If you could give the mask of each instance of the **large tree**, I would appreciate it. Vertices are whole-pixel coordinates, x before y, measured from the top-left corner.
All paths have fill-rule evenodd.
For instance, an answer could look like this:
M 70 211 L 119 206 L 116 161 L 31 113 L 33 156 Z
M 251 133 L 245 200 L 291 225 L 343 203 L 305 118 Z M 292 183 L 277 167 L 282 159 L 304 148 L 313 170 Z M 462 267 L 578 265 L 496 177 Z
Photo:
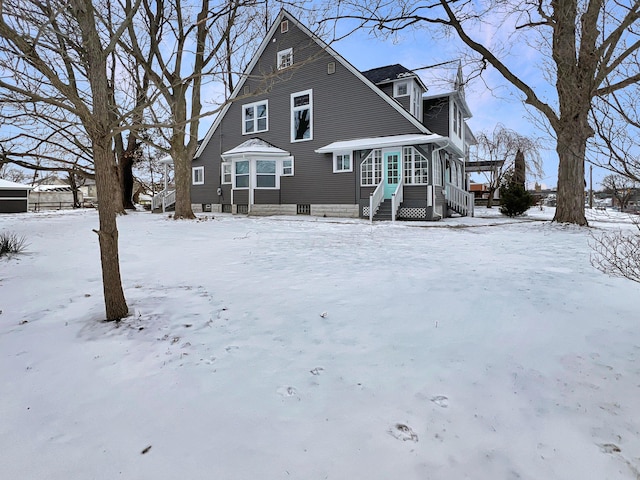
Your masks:
M 559 159 L 557 208 L 554 221 L 587 225 L 584 210 L 584 167 L 588 141 L 595 135 L 594 123 L 598 120 L 591 109 L 601 99 L 608 100 L 613 95 L 637 89 L 640 76 L 637 59 L 640 46 L 640 0 L 481 0 L 475 3 L 464 0 L 419 2 L 408 0 L 393 1 L 379 0 L 375 3 L 362 0 L 348 0 L 340 3 L 341 12 L 336 16 L 356 18 L 378 31 L 395 32 L 412 27 L 421 26 L 453 32 L 476 57 L 484 69 L 490 65 L 520 92 L 525 103 L 539 112 L 555 137 L 557 154 Z M 522 69 L 523 51 L 513 54 L 515 45 L 529 48 L 526 67 L 531 67 L 530 59 L 538 59 L 538 75 Z M 353 14 L 345 13 L 345 5 L 354 7 Z
M 201 117 L 213 112 L 203 108 L 203 85 L 207 78 L 211 78 L 223 71 L 229 64 L 219 65 L 217 54 L 229 46 L 227 41 L 239 11 L 255 2 L 248 0 L 228 0 L 215 2 L 208 0 L 143 0 L 138 12 L 131 0 L 126 0 L 125 10 L 135 15 L 135 22 L 130 25 L 126 36 L 121 39 L 122 48 L 135 59 L 148 77 L 158 98 L 152 107 L 153 125 L 164 134 L 174 165 L 176 199 L 174 219 L 195 219 L 191 205 L 191 163 L 198 146 L 198 133 Z
M 113 148 L 113 134 L 118 122 L 113 119 L 113 96 L 108 75 L 108 60 L 131 17 L 120 18 L 117 28 L 106 34 L 102 17 L 104 5 L 87 0 L 73 0 L 65 1 L 5 0 L 0 3 L 0 53 L 5 71 L 10 70 L 11 76 L 4 75 L 0 81 L 0 88 L 31 104 L 67 112 L 72 119 L 77 119 L 88 140 L 94 165 L 98 200 L 99 228 L 96 232 L 99 240 L 106 320 L 117 320 L 127 316 L 128 310 L 121 282 L 118 247 L 118 234 L 116 216 L 122 205 Z

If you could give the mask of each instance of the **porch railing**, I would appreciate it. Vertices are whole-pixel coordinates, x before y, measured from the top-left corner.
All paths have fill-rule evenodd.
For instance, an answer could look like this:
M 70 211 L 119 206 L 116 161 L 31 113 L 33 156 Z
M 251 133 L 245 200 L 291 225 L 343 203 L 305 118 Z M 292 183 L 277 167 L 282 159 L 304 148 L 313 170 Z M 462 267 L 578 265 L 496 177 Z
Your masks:
M 398 184 L 392 196 L 391 202 L 392 204 L 391 214 L 392 218 L 392 222 L 395 222 L 397 213 L 398 210 L 403 201 L 403 179 L 400 179 Z
M 169 189 L 159 192 L 153 196 L 152 201 L 152 210 L 162 209 L 163 211 L 167 208 L 174 204 L 176 200 L 176 194 L 175 190 L 167 190 Z
M 473 216 L 474 202 L 474 198 L 473 194 L 468 192 L 453 185 L 454 184 L 447 183 L 445 188 L 447 201 L 448 206 L 452 208 L 459 213 L 466 216 Z
M 374 191 L 370 194 L 369 209 L 369 218 L 372 223 L 373 219 L 378 209 L 383 200 L 384 194 L 384 182 L 380 182 Z

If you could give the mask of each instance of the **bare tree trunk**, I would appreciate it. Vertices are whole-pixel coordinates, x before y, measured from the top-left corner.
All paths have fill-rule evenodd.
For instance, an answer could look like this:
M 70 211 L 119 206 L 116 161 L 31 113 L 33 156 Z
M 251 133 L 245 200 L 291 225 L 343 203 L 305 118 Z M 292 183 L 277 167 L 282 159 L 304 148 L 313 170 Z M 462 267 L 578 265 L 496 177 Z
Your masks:
M 489 188 L 488 191 L 487 208 L 492 208 L 493 206 L 493 198 L 495 194 L 496 188 Z
M 135 151 L 130 151 L 129 147 L 123 151 L 119 159 L 118 168 L 119 166 L 119 176 L 120 186 L 122 193 L 122 198 L 123 208 L 126 210 L 135 210 L 135 206 L 133 202 L 133 167 L 135 155 Z
M 99 229 L 96 233 L 98 234 L 102 269 L 103 290 L 105 303 L 106 317 L 108 321 L 118 320 L 128 315 L 128 309 L 122 287 L 119 263 L 118 234 L 116 218 L 121 204 L 121 196 L 118 184 L 117 172 L 113 153 L 110 147 L 110 136 L 94 142 L 93 147 L 96 173 L 95 177 L 98 196 Z
M 170 152 L 174 162 L 174 176 L 176 199 L 174 219 L 194 219 L 195 217 L 191 205 L 191 196 L 190 192 L 191 182 L 191 173 L 192 157 L 189 153 L 189 149 L 185 146 L 187 111 L 185 93 L 179 92 L 175 94 L 174 117 L 179 124 L 174 128 L 170 143 Z
M 106 317 L 108 321 L 118 320 L 128 315 L 128 309 L 122 287 L 119 264 L 118 243 L 118 234 L 116 216 L 122 210 L 122 197 L 119 186 L 117 166 L 112 148 L 112 135 L 110 107 L 111 94 L 108 83 L 106 59 L 96 27 L 92 3 L 88 0 L 73 0 L 72 4 L 82 35 L 88 69 L 88 78 L 92 95 L 92 117 L 86 119 L 86 129 L 91 140 L 95 167 L 95 177 L 98 199 L 99 228 L 97 232 L 99 239 Z
M 587 139 L 570 131 L 566 131 L 558 137 L 557 152 L 560 160 L 558 170 L 558 181 L 557 204 L 556 212 L 553 220 L 562 223 L 571 223 L 579 225 L 587 225 L 584 202 L 584 158 Z

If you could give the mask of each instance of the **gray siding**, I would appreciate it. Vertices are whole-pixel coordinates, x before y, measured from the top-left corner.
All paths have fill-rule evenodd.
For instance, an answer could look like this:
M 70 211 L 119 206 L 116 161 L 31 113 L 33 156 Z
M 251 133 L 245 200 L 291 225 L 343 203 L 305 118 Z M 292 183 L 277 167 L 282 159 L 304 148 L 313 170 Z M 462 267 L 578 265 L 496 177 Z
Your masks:
M 27 212 L 28 204 L 27 200 L 28 194 L 28 190 L 12 189 L 4 189 L 0 191 L 0 213 L 16 213 Z
M 447 98 L 440 98 L 436 99 L 423 100 L 423 124 L 430 130 L 435 133 L 449 137 L 449 103 Z
M 278 29 L 251 73 L 245 85 L 255 95 L 233 102 L 200 157 L 193 162 L 194 166 L 205 165 L 205 186 L 192 186 L 193 203 L 217 203 L 216 191 L 220 180 L 220 153 L 231 149 L 251 138 L 258 137 L 277 147 L 290 152 L 295 158 L 294 177 L 281 177 L 280 202 L 296 204 L 357 204 L 359 196 L 359 162 L 354 158 L 354 171 L 349 173 L 333 173 L 332 156 L 328 154 L 316 154 L 314 150 L 338 140 L 401 134 L 420 133 L 418 129 L 358 78 L 345 68 L 290 22 L 288 32 L 282 35 Z M 309 89 L 313 89 L 313 140 L 291 143 L 290 94 Z M 268 98 L 268 112 L 269 131 L 252 135 L 242 135 L 242 105 L 254 102 Z M 277 52 L 293 46 L 294 67 L 275 74 Z M 328 62 L 336 62 L 335 74 L 327 75 Z

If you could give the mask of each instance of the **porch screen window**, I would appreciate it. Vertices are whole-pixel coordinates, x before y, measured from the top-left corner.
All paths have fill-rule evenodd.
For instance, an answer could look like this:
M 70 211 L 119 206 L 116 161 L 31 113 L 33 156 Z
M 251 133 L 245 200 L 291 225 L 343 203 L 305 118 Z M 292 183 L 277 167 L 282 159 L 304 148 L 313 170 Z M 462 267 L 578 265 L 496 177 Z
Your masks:
M 243 106 L 243 134 L 263 132 L 268 130 L 268 102 L 265 101 L 255 103 L 246 105 Z
M 428 184 L 428 160 L 422 154 L 412 147 L 404 147 L 403 152 L 404 174 L 404 182 L 407 184 Z
M 222 171 L 221 179 L 221 183 L 224 184 L 231 184 L 232 182 L 232 164 L 230 163 L 222 163 L 221 166 L 221 173 Z
M 239 161 L 235 163 L 235 184 L 234 188 L 249 188 L 249 161 Z
M 378 185 L 382 179 L 382 154 L 381 150 L 373 150 L 365 159 L 361 164 L 361 186 L 365 186 Z
M 201 167 L 193 167 L 192 170 L 192 184 L 195 185 L 200 185 L 204 184 L 204 166 L 199 166 Z
M 442 185 L 442 161 L 440 158 L 436 158 L 433 166 L 434 172 L 434 179 L 433 184 L 436 185 Z
M 297 93 L 291 95 L 291 109 L 292 117 L 291 121 L 292 135 L 291 142 L 310 140 L 312 139 L 313 120 L 312 113 L 312 93 L 311 89 L 306 91 Z
M 276 161 L 272 160 L 256 160 L 256 188 L 276 188 Z

